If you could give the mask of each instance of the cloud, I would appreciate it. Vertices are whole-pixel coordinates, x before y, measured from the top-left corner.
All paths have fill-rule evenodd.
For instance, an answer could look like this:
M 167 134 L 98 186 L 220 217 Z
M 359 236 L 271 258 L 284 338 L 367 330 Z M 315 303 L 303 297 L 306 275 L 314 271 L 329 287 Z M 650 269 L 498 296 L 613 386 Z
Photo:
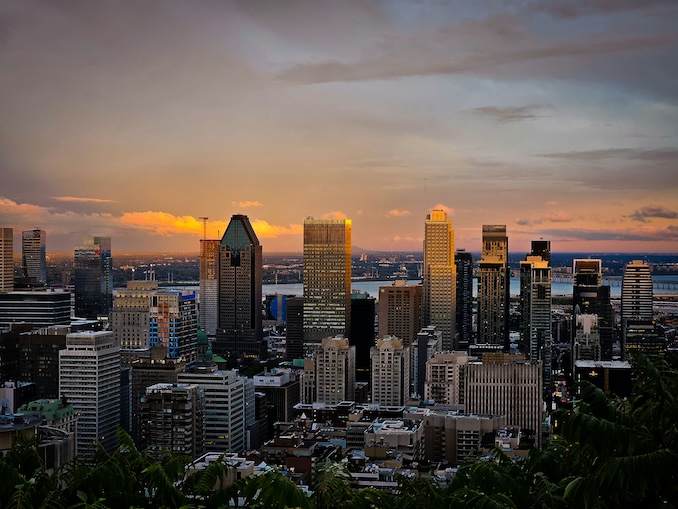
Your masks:
M 650 242 L 662 241 L 671 242 L 678 241 L 678 225 L 671 225 L 663 229 L 655 228 L 619 229 L 602 229 L 598 230 L 588 229 L 548 229 L 540 230 L 539 233 L 559 241 L 570 241 L 574 240 L 593 241 Z
M 264 220 L 257 219 L 251 222 L 253 228 L 259 238 L 276 238 L 282 235 L 303 235 L 303 225 L 299 224 L 292 224 L 288 226 L 271 225 L 271 224 Z
M 432 210 L 442 210 L 447 213 L 448 217 L 454 215 L 454 209 L 443 204 L 439 203 L 432 207 Z
M 86 203 L 116 203 L 116 201 L 107 199 L 84 197 L 58 196 L 60 197 L 52 197 L 52 199 L 58 201 L 63 202 Z
M 601 14 L 605 15 L 619 12 L 635 10 L 643 10 L 647 11 L 657 7 L 667 6 L 674 7 L 676 3 L 672 0 L 589 0 L 583 1 L 561 0 L 539 0 L 528 4 L 527 8 L 528 12 L 541 13 L 546 13 L 556 18 L 572 19 Z
M 399 217 L 410 216 L 411 212 L 409 210 L 405 210 L 393 209 L 386 213 L 386 216 L 391 217 Z
M 540 105 L 526 105 L 517 107 L 500 107 L 492 106 L 480 107 L 465 111 L 466 112 L 497 121 L 501 123 L 507 123 L 528 120 L 534 120 L 547 116 L 537 114 L 545 108 Z
M 237 206 L 243 208 L 259 207 L 263 207 L 262 203 L 258 201 L 241 201 L 237 202 L 235 201 L 231 201 L 232 205 Z
M 203 229 L 203 222 L 192 216 L 176 216 L 170 213 L 155 211 L 147 211 L 145 212 L 129 212 L 123 213 L 119 219 L 120 225 L 146 230 L 152 233 L 162 235 L 171 235 L 177 233 L 201 233 Z
M 633 212 L 629 217 L 634 220 L 640 222 L 648 222 L 648 218 L 660 218 L 673 219 L 678 218 L 678 212 L 667 208 L 663 206 L 645 206 Z
M 615 159 L 650 162 L 674 162 L 678 161 L 678 148 L 669 147 L 647 149 L 637 148 L 613 148 L 596 150 L 580 151 L 561 152 L 538 154 L 543 157 L 583 162 L 596 162 L 611 159 Z
M 322 215 L 323 220 L 324 219 L 347 219 L 347 215 L 344 213 L 340 211 L 332 211 L 330 212 Z
M 514 221 L 517 224 L 521 226 L 530 226 L 534 224 L 537 224 L 538 220 L 532 220 L 524 218 L 515 218 Z
M 568 213 L 561 210 L 556 212 L 551 213 L 543 217 L 542 219 L 552 222 L 570 222 L 573 220 L 572 216 Z

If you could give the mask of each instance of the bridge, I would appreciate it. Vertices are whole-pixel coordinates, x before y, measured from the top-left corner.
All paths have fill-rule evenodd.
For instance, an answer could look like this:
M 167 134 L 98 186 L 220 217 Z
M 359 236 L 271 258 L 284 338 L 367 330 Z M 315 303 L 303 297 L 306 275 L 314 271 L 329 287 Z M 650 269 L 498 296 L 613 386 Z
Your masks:
M 678 279 L 674 280 L 661 280 L 653 279 L 653 289 L 661 289 L 674 290 L 678 289 Z M 565 283 L 574 283 L 574 279 L 572 275 L 560 274 L 552 274 L 552 282 Z M 622 277 L 618 276 L 608 277 L 603 276 L 603 285 L 612 286 L 622 286 Z

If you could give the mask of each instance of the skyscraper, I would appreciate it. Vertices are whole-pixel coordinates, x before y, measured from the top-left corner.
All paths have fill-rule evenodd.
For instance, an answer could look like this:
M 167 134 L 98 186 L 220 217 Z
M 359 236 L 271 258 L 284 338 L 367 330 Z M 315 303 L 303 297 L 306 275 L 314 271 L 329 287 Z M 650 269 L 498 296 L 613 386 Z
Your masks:
M 387 335 L 394 336 L 402 340 L 406 346 L 411 346 L 415 341 L 418 333 L 422 326 L 422 305 L 423 289 L 422 285 L 407 285 L 406 281 L 398 280 L 389 286 L 379 286 L 378 336 L 383 337 Z
M 215 353 L 254 358 L 262 356 L 263 338 L 261 304 L 262 300 L 262 280 L 263 274 L 262 247 L 246 215 L 233 215 L 221 241 L 219 251 L 218 324 L 213 349 Z
M 351 311 L 351 219 L 321 219 L 307 218 L 304 222 L 304 276 L 303 287 L 304 307 L 303 311 L 304 329 L 304 341 L 318 343 L 328 336 L 346 335 L 350 332 Z
M 371 402 L 385 406 L 401 406 L 405 404 L 410 396 L 410 366 L 411 362 L 410 347 L 396 337 L 387 336 L 377 340 L 376 345 L 370 349 L 371 374 L 372 378 L 371 391 Z
M 46 255 L 46 232 L 38 228 L 22 232 L 22 265 L 24 276 L 33 279 L 39 283 L 46 284 L 47 280 Z
M 445 211 L 436 209 L 429 214 L 425 223 L 423 275 L 423 322 L 425 326 L 434 325 L 442 332 L 443 344 L 443 349 L 452 350 L 454 346 L 456 311 L 456 267 L 454 257 L 454 234 L 451 223 Z
M 316 402 L 330 404 L 337 404 L 343 401 L 353 401 L 355 397 L 355 347 L 349 345 L 348 339 L 328 337 L 322 340 L 320 348 L 316 349 L 315 358 Z
M 510 276 L 508 266 L 508 241 L 505 225 L 483 225 L 482 232 L 482 258 L 479 263 L 478 282 L 478 343 L 501 345 L 507 350 L 509 346 L 509 290 Z
M 653 287 L 652 276 L 649 265 L 640 260 L 634 260 L 625 267 L 622 283 L 621 310 L 622 323 L 624 327 L 628 320 L 652 320 L 653 316 Z
M 456 339 L 454 347 L 455 350 L 467 350 L 472 341 L 473 329 L 473 257 L 471 253 L 459 248 L 455 254 L 455 262 L 457 274 L 456 283 Z
M 219 251 L 220 241 L 216 239 L 204 239 L 200 241 L 200 291 L 199 322 L 202 329 L 211 341 L 215 339 L 218 320 L 219 270 Z
M 109 323 L 119 345 L 125 350 L 147 350 L 151 347 L 150 336 L 150 310 L 153 297 L 158 292 L 158 282 L 154 280 L 135 280 L 127 282 L 127 288 L 123 290 L 117 290 L 110 315 Z
M 84 240 L 82 245 L 75 248 L 74 257 L 75 315 L 78 317 L 96 319 L 98 315 L 108 315 L 112 305 L 112 270 L 111 237 L 89 237 Z
M 165 349 L 167 358 L 182 358 L 188 363 L 195 362 L 197 355 L 197 318 L 195 293 L 187 290 L 168 290 L 160 291 L 153 295 L 150 311 L 149 338 L 151 347 L 161 346 Z
M 13 245 L 13 229 L 2 227 L 0 230 L 0 292 L 6 292 L 13 291 L 14 285 Z

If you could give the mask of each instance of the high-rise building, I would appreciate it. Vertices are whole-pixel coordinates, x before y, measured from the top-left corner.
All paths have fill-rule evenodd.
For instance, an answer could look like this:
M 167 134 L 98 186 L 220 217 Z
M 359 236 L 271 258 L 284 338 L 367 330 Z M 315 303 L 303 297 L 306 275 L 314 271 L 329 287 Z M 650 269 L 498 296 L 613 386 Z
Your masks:
M 328 404 L 337 404 L 343 401 L 353 401 L 355 397 L 355 347 L 349 345 L 348 339 L 328 337 L 322 340 L 320 348 L 315 351 L 315 376 L 316 402 Z
M 221 240 L 219 252 L 218 320 L 215 343 L 213 347 L 214 353 L 231 355 L 237 357 L 259 358 L 263 353 L 262 304 L 262 280 L 263 274 L 262 247 L 246 215 L 233 215 Z
M 424 387 L 424 399 L 435 401 L 436 403 L 450 405 L 460 405 L 464 403 L 464 378 L 466 369 L 469 359 L 467 353 L 451 352 L 437 352 L 426 362 L 426 375 Z
M 0 227 L 0 292 L 8 292 L 14 290 L 14 271 L 13 248 L 13 228 Z
M 640 260 L 634 260 L 625 266 L 622 283 L 621 306 L 621 312 L 622 324 L 625 328 L 627 320 L 652 320 L 653 316 L 653 284 L 651 271 L 649 265 Z
M 583 360 L 590 361 L 601 361 L 601 337 L 598 322 L 598 316 L 593 314 L 586 314 L 574 313 L 574 334 L 572 358 L 573 361 Z
M 127 282 L 127 288 L 123 290 L 118 290 L 113 300 L 113 307 L 110 313 L 110 319 L 111 329 L 114 333 L 119 345 L 124 349 L 147 350 L 151 347 L 150 334 L 150 312 L 153 296 L 157 294 L 159 283 L 155 280 L 135 280 Z
M 455 262 L 457 275 L 456 280 L 456 332 L 454 350 L 467 350 L 473 338 L 473 257 L 471 253 L 459 248 L 455 254 Z
M 479 263 L 478 280 L 478 343 L 496 345 L 502 345 L 507 351 L 509 347 L 509 308 L 510 296 L 509 291 L 510 275 L 508 265 L 508 239 L 505 225 L 483 225 L 482 232 L 482 258 Z
M 75 303 L 75 317 L 95 319 L 100 315 L 108 315 L 112 305 L 112 270 L 111 237 L 89 237 L 84 240 L 82 245 L 75 248 L 74 255 L 74 281 Z
M 41 284 L 46 284 L 47 280 L 46 253 L 46 232 L 38 228 L 22 232 L 22 263 L 23 275 L 27 278 L 32 279 Z
M 600 336 L 600 360 L 606 361 L 613 360 L 613 347 L 615 340 L 615 312 L 610 299 L 610 286 L 602 284 L 602 259 L 573 259 L 573 270 L 574 281 L 573 290 L 573 334 L 576 333 L 576 314 L 592 314 L 597 316 L 597 325 Z
M 141 433 L 140 446 L 156 457 L 160 457 L 168 450 L 175 454 L 188 456 L 194 459 L 204 453 L 204 430 L 205 396 L 203 391 L 198 385 L 160 383 L 146 387 L 146 392 L 140 404 L 140 411 Z
M 205 399 L 205 448 L 210 451 L 239 453 L 246 449 L 246 419 L 244 379 L 238 376 L 237 370 L 223 371 L 217 370 L 215 365 L 208 367 L 195 367 L 178 375 L 178 383 L 195 384 L 204 389 Z
M 215 340 L 218 321 L 219 285 L 219 251 L 221 242 L 217 239 L 207 240 L 209 239 L 200 240 L 200 284 L 199 321 L 201 329 L 205 332 L 210 340 Z
M 403 406 L 410 397 L 410 366 L 411 362 L 410 347 L 396 337 L 386 336 L 377 340 L 375 346 L 371 348 L 370 354 L 372 379 L 371 388 L 371 401 L 382 406 Z
M 286 300 L 286 356 L 286 360 L 290 361 L 296 359 L 302 359 L 304 356 L 304 334 L 303 311 L 303 303 L 304 301 L 302 297 L 294 297 Z
M 59 351 L 59 394 L 70 402 L 79 416 L 77 425 L 76 442 L 77 455 L 90 460 L 99 444 L 108 452 L 112 453 L 117 445 L 116 433 L 120 422 L 120 350 L 111 331 L 88 331 L 68 334 L 66 341 L 66 349 Z
M 379 287 L 378 337 L 393 336 L 402 340 L 406 346 L 411 346 L 422 326 L 422 309 L 423 285 L 407 285 L 407 281 L 397 280 L 391 285 Z
M 485 354 L 481 362 L 469 362 L 466 367 L 465 386 L 465 411 L 469 413 L 482 414 L 505 415 L 507 427 L 518 426 L 527 436 L 533 436 L 537 447 L 541 446 L 542 416 L 542 389 L 543 385 L 541 361 L 535 362 L 525 361 L 522 355 L 496 354 Z
M 411 373 L 412 387 L 412 393 L 415 397 L 424 398 L 424 392 L 427 367 L 427 361 L 434 356 L 434 353 L 442 351 L 442 333 L 434 326 L 428 326 L 421 329 L 411 349 L 412 355 Z
M 356 381 L 365 382 L 369 382 L 370 376 L 370 349 L 375 345 L 375 299 L 368 294 L 356 291 L 351 294 L 351 319 L 349 336 L 348 337 L 350 345 L 355 346 L 356 352 Z
M 8 326 L 13 323 L 21 323 L 30 324 L 36 327 L 42 327 L 52 325 L 70 325 L 71 313 L 71 299 L 70 292 L 60 291 L 41 291 L 13 291 L 0 294 L 0 326 Z
M 454 346 L 456 311 L 456 267 L 454 257 L 454 234 L 451 223 L 445 211 L 435 209 L 428 215 L 425 225 L 423 256 L 423 325 L 435 325 L 442 332 L 443 348 L 447 350 L 452 350 Z
M 304 308 L 303 312 L 304 328 L 304 341 L 320 343 L 326 337 L 339 335 L 346 336 L 350 333 L 351 315 L 351 236 L 352 224 L 350 219 L 321 219 L 307 218 L 304 222 L 304 277 L 303 286 Z
M 166 349 L 166 358 L 184 358 L 188 364 L 194 362 L 197 356 L 197 318 L 195 293 L 187 290 L 162 290 L 152 296 L 150 312 L 149 335 L 150 346 L 161 346 Z

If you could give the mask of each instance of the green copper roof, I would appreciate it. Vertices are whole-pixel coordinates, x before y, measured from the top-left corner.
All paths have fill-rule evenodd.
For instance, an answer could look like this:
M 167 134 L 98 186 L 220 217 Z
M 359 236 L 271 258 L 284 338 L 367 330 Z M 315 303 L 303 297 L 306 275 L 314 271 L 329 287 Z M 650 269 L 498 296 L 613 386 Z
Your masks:
M 197 331 L 197 344 L 207 344 L 209 343 L 207 334 L 199 327 Z
M 227 246 L 230 250 L 234 250 L 238 251 L 242 250 L 249 245 L 258 245 L 259 243 L 258 239 L 251 225 L 247 216 L 243 215 L 233 215 L 227 228 L 221 240 L 221 244 Z

